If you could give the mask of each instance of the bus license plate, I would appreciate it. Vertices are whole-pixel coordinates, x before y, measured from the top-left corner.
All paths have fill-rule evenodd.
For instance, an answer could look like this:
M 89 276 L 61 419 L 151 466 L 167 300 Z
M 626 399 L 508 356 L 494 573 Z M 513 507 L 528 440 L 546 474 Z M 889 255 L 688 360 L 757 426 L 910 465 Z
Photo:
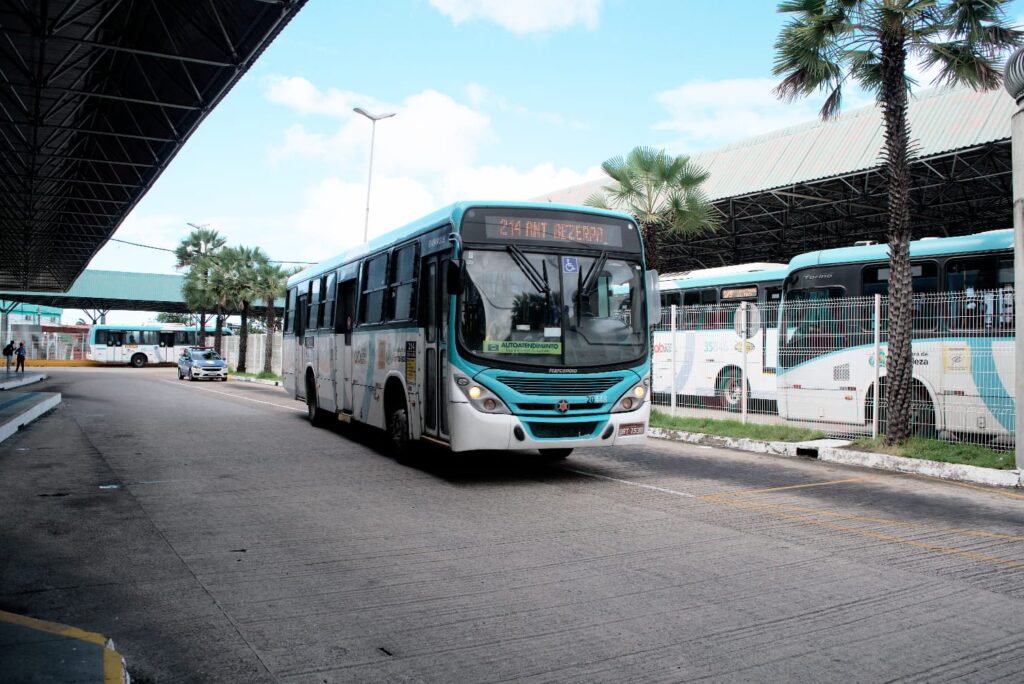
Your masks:
M 627 424 L 620 424 L 618 432 L 618 436 L 626 436 L 641 435 L 645 434 L 645 427 L 644 423 L 629 423 Z

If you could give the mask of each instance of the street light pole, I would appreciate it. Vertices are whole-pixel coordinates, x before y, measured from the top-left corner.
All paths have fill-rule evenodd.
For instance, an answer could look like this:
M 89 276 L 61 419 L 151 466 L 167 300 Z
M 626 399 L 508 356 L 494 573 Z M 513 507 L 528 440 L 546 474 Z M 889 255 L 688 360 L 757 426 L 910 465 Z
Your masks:
M 369 161 L 369 167 L 367 187 L 367 197 L 364 227 L 364 243 L 368 241 L 368 223 L 370 207 L 370 197 L 372 178 L 373 157 L 375 137 L 375 126 L 377 121 L 395 116 L 395 113 L 388 113 L 377 115 L 372 114 L 360 107 L 355 107 L 353 111 L 371 120 L 371 143 Z

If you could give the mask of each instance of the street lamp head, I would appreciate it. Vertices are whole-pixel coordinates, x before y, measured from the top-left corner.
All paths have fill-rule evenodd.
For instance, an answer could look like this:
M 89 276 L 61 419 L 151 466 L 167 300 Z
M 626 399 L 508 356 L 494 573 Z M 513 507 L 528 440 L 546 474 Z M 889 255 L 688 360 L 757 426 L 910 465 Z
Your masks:
M 395 116 L 395 113 L 388 113 L 376 115 L 370 113 L 361 107 L 355 107 L 353 111 L 373 121 L 377 121 L 383 119 L 389 118 Z

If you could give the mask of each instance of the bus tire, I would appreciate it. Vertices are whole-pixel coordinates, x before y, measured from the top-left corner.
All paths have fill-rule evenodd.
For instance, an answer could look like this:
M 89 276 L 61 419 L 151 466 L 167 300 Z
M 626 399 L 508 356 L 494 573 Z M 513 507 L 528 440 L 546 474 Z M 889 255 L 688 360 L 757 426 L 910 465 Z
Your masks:
M 544 458 L 552 460 L 564 460 L 572 453 L 573 449 L 571 448 L 552 448 L 550 449 L 541 449 L 540 452 Z
M 315 427 L 324 427 L 327 423 L 327 413 L 318 407 L 316 387 L 311 378 L 307 378 L 306 396 L 307 410 L 310 424 Z
M 138 368 L 143 368 L 147 362 L 147 358 L 144 354 L 140 353 L 135 353 L 131 358 L 130 363 L 133 367 Z
M 734 366 L 728 366 L 721 371 L 716 382 L 716 394 L 721 408 L 731 412 L 742 412 L 742 393 L 745 389 L 747 393 L 748 408 L 749 410 L 749 389 L 744 381 L 741 370 Z
M 408 463 L 412 461 L 411 442 L 409 435 L 409 425 L 407 407 L 402 404 L 389 411 L 386 421 L 386 428 L 389 451 L 402 463 Z

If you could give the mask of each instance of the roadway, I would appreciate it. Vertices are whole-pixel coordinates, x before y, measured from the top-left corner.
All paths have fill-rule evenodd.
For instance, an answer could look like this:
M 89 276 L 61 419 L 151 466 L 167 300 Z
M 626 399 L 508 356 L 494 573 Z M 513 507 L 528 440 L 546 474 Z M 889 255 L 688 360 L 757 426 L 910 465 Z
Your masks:
M 0 445 L 0 608 L 110 635 L 137 681 L 224 682 L 253 681 L 575 681 L 588 682 L 716 680 L 845 681 L 1018 680 L 1024 668 L 1024 494 L 810 462 L 651 441 L 645 448 L 585 451 L 557 464 L 522 455 L 482 454 L 455 457 L 434 451 L 413 468 L 378 453 L 372 433 L 309 427 L 302 407 L 275 388 L 250 384 L 177 382 L 173 368 L 59 369 L 34 389 L 63 392 L 64 405 Z

